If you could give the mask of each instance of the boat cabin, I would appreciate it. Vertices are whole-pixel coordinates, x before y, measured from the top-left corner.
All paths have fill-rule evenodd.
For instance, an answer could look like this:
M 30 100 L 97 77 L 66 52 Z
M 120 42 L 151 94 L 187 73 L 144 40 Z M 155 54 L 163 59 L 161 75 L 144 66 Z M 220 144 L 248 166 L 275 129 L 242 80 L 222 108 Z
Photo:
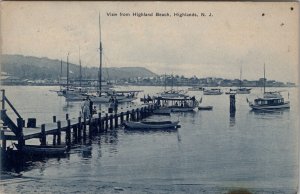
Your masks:
M 159 106 L 166 107 L 182 107 L 180 108 L 194 107 L 198 106 L 198 102 L 195 98 L 195 97 L 176 98 L 172 98 L 156 97 L 154 102 Z
M 254 100 L 255 105 L 280 105 L 284 104 L 284 98 L 259 98 Z

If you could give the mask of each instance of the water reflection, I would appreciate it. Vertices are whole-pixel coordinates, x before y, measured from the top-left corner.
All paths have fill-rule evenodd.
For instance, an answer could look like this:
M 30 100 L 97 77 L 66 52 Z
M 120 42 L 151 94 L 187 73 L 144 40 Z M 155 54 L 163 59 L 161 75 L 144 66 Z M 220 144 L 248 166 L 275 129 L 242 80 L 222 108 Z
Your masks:
M 232 112 L 230 112 L 229 122 L 229 126 L 232 127 L 234 127 L 236 123 L 236 117 L 235 119 L 236 112 L 234 111 Z
M 92 158 L 92 145 L 91 140 L 88 144 L 82 145 L 81 150 L 81 154 L 82 158 L 86 159 L 91 158 Z

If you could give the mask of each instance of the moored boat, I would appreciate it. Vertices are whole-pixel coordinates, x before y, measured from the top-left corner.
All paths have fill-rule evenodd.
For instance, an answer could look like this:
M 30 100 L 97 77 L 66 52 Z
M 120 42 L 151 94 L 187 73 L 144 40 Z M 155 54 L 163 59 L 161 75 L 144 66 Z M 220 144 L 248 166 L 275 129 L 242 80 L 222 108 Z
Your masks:
M 148 122 L 144 121 L 140 122 L 136 122 L 128 121 L 129 122 L 124 122 L 124 125 L 125 129 L 138 130 L 149 129 L 154 130 L 171 129 L 175 129 L 179 127 L 178 123 L 180 122 L 178 121 L 174 122 L 170 121 L 164 121 Z
M 267 92 L 265 90 L 265 80 L 266 82 L 265 73 L 265 63 L 264 66 L 264 88 L 263 97 L 258 98 L 253 101 L 255 102 L 249 102 L 248 98 L 247 101 L 249 104 L 250 108 L 252 108 L 252 110 L 270 110 L 274 109 L 278 110 L 283 109 L 289 109 L 290 107 L 290 103 L 289 101 L 285 101 L 284 98 L 279 91 Z
M 222 89 L 217 88 L 214 88 L 210 89 L 206 89 L 203 91 L 203 95 L 220 95 L 224 93 L 220 90 Z
M 278 92 L 266 92 L 262 98 L 258 98 L 253 101 L 255 102 L 249 102 L 249 106 L 254 110 L 261 110 L 278 109 L 286 109 L 290 108 L 290 103 L 289 101 L 285 101 L 282 95 Z
M 200 106 L 199 105 L 198 110 L 212 110 L 213 108 L 213 106 Z
M 173 112 L 186 112 L 193 111 L 199 104 L 199 102 L 195 99 L 194 95 L 193 97 L 175 98 L 171 98 L 155 97 L 154 100 L 155 104 L 159 106 L 162 106 L 162 108 L 170 109 L 172 113 Z
M 199 86 L 195 86 L 187 89 L 189 90 L 187 91 L 203 91 L 204 89 L 204 88 Z

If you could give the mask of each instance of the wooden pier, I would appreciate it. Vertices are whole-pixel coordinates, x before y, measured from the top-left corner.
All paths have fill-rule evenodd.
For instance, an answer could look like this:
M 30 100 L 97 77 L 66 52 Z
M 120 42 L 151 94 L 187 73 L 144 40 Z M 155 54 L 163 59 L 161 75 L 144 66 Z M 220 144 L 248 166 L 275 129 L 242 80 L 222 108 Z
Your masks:
M 65 144 L 70 148 L 72 144 L 76 144 L 80 143 L 87 138 L 91 138 L 101 132 L 114 129 L 121 125 L 125 121 L 137 121 L 145 118 L 151 115 L 156 108 L 153 104 L 148 104 L 138 105 L 133 108 L 132 107 L 122 108 L 120 113 L 99 113 L 91 118 L 85 118 L 79 117 L 71 119 L 68 113 L 64 119 L 60 120 L 55 116 L 53 116 L 53 123 L 46 123 L 39 126 L 35 126 L 37 121 L 33 118 L 28 118 L 27 123 L 21 116 L 5 95 L 5 90 L 1 90 L 2 94 L 1 104 L 2 102 L 1 114 L 1 118 L 3 125 L 1 129 L 0 138 L 2 141 L 2 150 L 6 151 L 6 141 L 9 140 L 18 142 L 19 149 L 26 145 L 26 141 L 35 138 L 40 139 L 40 145 L 48 145 L 47 136 L 52 135 L 52 145 L 58 145 Z M 16 123 L 9 117 L 6 111 L 8 107 L 11 108 L 17 117 Z M 65 137 L 64 141 L 61 137 Z

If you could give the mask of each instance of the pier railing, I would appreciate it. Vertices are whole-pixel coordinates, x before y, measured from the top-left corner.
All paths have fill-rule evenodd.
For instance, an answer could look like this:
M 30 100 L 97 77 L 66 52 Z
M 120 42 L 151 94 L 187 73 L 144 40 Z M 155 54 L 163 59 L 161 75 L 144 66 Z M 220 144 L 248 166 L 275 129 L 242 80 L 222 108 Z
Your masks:
M 17 116 L 18 118 L 22 119 L 22 118 L 21 116 L 12 104 L 8 99 L 5 94 L 5 90 L 3 89 L 1 89 L 2 96 L 1 100 L 2 106 L 1 110 L 6 110 L 6 108 L 5 104 L 6 102 L 9 106 Z

